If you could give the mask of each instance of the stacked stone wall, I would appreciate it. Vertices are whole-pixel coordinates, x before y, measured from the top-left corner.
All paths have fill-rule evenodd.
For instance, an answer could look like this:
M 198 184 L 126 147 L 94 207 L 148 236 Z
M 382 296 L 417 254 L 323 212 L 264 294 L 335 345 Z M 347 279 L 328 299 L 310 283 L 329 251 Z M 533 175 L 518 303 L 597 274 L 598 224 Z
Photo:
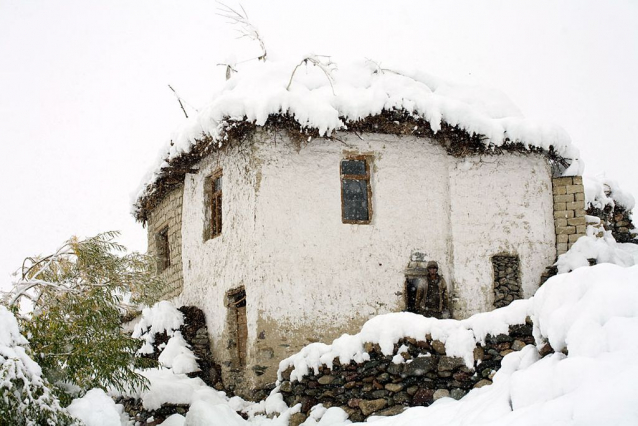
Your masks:
M 183 306 L 177 309 L 184 315 L 184 323 L 179 330 L 192 351 L 197 358 L 198 372 L 188 373 L 188 377 L 200 377 L 207 385 L 219 390 L 226 390 L 222 381 L 220 364 L 214 363 L 204 314 L 202 310 L 193 306 Z M 190 406 L 177 404 L 165 404 L 155 410 L 148 410 L 143 407 L 141 399 L 129 398 L 119 398 L 117 402 L 123 404 L 126 412 L 137 424 L 154 425 L 159 424 L 173 414 L 186 415 Z M 143 359 L 150 359 L 157 362 L 163 349 L 170 338 L 165 331 L 154 335 L 153 353 L 141 355 Z
M 426 406 L 443 397 L 461 398 L 472 389 L 491 384 L 493 375 L 500 368 L 503 357 L 513 351 L 517 351 L 534 342 L 531 320 L 524 324 L 510 326 L 509 333 L 495 336 L 487 336 L 485 344 L 476 346 L 474 353 L 475 363 L 469 368 L 462 358 L 447 356 L 445 344 L 426 335 L 422 340 L 405 338 L 395 343 L 393 355 L 383 355 L 378 345 L 369 343 L 364 346 L 371 359 L 366 362 L 341 365 L 338 358 L 334 358 L 332 369 L 322 365 L 317 374 L 306 375 L 299 381 L 290 381 L 291 368 L 283 372 L 280 391 L 289 407 L 301 402 L 301 412 L 291 419 L 291 424 L 299 424 L 304 421 L 311 407 L 320 403 L 326 407 L 339 406 L 347 412 L 351 421 L 361 421 L 371 415 L 394 415 L 411 406 Z M 398 364 L 393 362 L 394 355 L 400 355 L 404 362 Z
M 169 299 L 178 295 L 182 292 L 183 284 L 182 255 L 182 219 L 183 185 L 181 185 L 167 194 L 155 209 L 149 214 L 147 223 L 148 249 L 148 254 L 154 256 L 159 256 L 159 235 L 164 229 L 168 228 L 168 243 L 170 258 L 170 265 L 164 269 L 161 264 L 162 260 L 158 258 L 158 271 L 160 271 L 160 276 L 167 282 L 167 290 L 163 297 L 165 299 Z
M 521 284 L 520 279 L 520 262 L 518 256 L 504 255 L 499 255 L 492 258 L 494 274 L 494 308 L 500 308 L 509 305 L 512 301 L 517 300 L 522 298 Z
M 556 243 L 557 255 L 560 255 L 568 251 L 571 247 L 580 237 L 585 235 L 587 226 L 585 218 L 585 199 L 584 188 L 581 176 L 571 176 L 567 177 L 554 178 L 552 181 L 553 187 L 555 230 L 556 230 Z
M 618 205 L 613 206 L 609 205 L 606 206 L 602 209 L 589 205 L 586 210 L 587 215 L 599 217 L 605 230 L 610 231 L 617 242 L 625 243 L 629 242 L 638 244 L 638 240 L 635 228 L 631 218 L 631 211 L 626 209 L 622 206 Z

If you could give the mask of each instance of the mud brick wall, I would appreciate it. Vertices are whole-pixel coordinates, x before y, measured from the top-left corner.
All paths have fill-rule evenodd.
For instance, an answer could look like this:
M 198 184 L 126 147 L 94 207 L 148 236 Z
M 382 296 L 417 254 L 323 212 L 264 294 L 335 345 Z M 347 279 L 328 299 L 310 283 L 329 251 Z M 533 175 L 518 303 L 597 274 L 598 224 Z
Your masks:
M 586 234 L 585 207 L 585 199 L 584 188 L 581 176 L 571 176 L 552 179 L 553 188 L 554 210 L 557 255 L 563 254 L 575 243 L 577 239 Z
M 164 229 L 168 228 L 168 243 L 170 259 L 170 265 L 164 270 L 160 264 L 163 261 L 158 257 L 158 270 L 162 278 L 166 280 L 168 289 L 163 298 L 169 299 L 180 294 L 183 287 L 182 254 L 182 219 L 183 185 L 180 186 L 167 194 L 161 202 L 149 215 L 147 225 L 148 235 L 148 254 L 153 256 L 159 256 L 159 245 L 161 244 L 159 235 Z
M 462 358 L 447 356 L 444 343 L 432 339 L 429 334 L 421 340 L 405 338 L 395 344 L 393 355 L 383 355 L 378 345 L 367 343 L 365 348 L 371 360 L 359 364 L 352 362 L 346 365 L 340 365 L 338 358 L 334 358 L 332 369 L 322 365 L 318 374 L 310 374 L 303 377 L 301 381 L 289 381 L 292 368 L 283 372 L 280 391 L 288 405 L 302 404 L 301 413 L 295 416 L 295 424 L 303 422 L 312 406 L 321 403 L 326 407 L 339 406 L 347 412 L 351 421 L 361 421 L 371 415 L 395 415 L 410 406 L 426 406 L 443 397 L 461 398 L 472 389 L 491 384 L 493 375 L 500 367 L 502 358 L 510 352 L 520 350 L 528 344 L 533 344 L 532 325 L 529 320 L 524 324 L 510 326 L 509 333 L 487 337 L 484 345 L 477 345 L 474 354 L 475 361 L 472 368 L 467 367 Z M 398 353 L 406 362 L 395 365 L 392 360 Z

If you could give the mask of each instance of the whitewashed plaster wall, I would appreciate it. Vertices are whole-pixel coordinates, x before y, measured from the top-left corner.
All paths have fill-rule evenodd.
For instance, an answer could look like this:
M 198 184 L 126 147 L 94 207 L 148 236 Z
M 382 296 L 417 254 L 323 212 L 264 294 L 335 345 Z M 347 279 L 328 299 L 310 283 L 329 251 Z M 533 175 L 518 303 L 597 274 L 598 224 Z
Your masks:
M 249 146 L 241 146 L 226 149 L 208 156 L 199 163 L 199 173 L 186 175 L 184 186 L 182 237 L 183 246 L 182 257 L 184 272 L 184 289 L 178 300 L 181 304 L 198 306 L 205 312 L 207 324 L 212 343 L 213 354 L 217 360 L 229 359 L 226 350 L 225 334 L 227 308 L 225 304 L 225 295 L 227 291 L 243 285 L 249 287 L 254 256 L 254 172 L 250 166 Z M 219 170 L 223 171 L 222 234 L 212 239 L 204 240 L 205 209 L 210 208 L 205 201 L 204 189 L 207 178 Z M 249 314 L 249 320 L 255 321 L 254 313 L 251 319 Z
M 256 154 L 261 160 L 261 184 L 256 197 L 255 220 L 255 262 L 258 286 L 252 293 L 263 315 L 292 329 L 311 323 L 320 328 L 345 323 L 351 317 L 369 318 L 380 313 L 400 311 L 403 307 L 403 295 L 405 278 L 404 271 L 414 250 L 424 251 L 429 259 L 439 260 L 444 275 L 449 269 L 448 254 L 449 210 L 448 169 L 451 159 L 442 149 L 423 139 L 376 135 L 340 134 L 340 142 L 321 139 L 313 141 L 298 151 L 289 142 L 275 145 L 268 141 L 258 144 Z M 341 212 L 340 161 L 349 154 L 370 155 L 373 217 L 369 225 L 342 224 Z
M 553 263 L 555 258 L 555 243 L 551 171 L 546 159 L 538 154 L 511 154 L 500 156 L 484 156 L 457 160 L 450 172 L 451 217 L 453 250 L 453 278 L 457 302 L 454 314 L 456 318 L 466 318 L 476 313 L 493 310 L 493 273 L 491 256 L 504 253 L 519 256 L 523 297 L 527 298 L 533 295 L 538 287 L 540 277 L 544 269 Z
M 310 341 L 331 339 L 345 332 L 353 332 L 371 316 L 404 309 L 404 272 L 413 251 L 420 251 L 440 263 L 440 271 L 462 301 L 454 315 L 463 316 L 491 309 L 492 274 L 490 256 L 502 251 L 521 255 L 525 296 L 532 295 L 543 268 L 554 260 L 554 242 L 550 172 L 543 157 L 508 154 L 483 161 L 461 161 L 447 155 L 442 147 L 423 139 L 375 134 L 338 134 L 339 141 L 318 139 L 299 147 L 282 134 L 274 135 L 261 131 L 243 145 L 215 153 L 200 162 L 200 172 L 185 177 L 182 227 L 184 290 L 178 301 L 204 309 L 215 358 L 221 362 L 228 360 L 225 295 L 228 290 L 245 285 L 247 300 L 248 346 L 248 369 L 257 364 L 272 365 Z M 340 160 L 353 154 L 370 156 L 373 218 L 367 226 L 341 223 Z M 223 170 L 223 226 L 221 236 L 204 242 L 205 204 L 204 189 L 206 178 L 219 169 Z M 260 379 L 251 377 L 252 384 L 271 378 L 273 371 Z M 265 350 L 270 359 L 259 358 Z M 296 332 L 313 336 L 294 337 Z

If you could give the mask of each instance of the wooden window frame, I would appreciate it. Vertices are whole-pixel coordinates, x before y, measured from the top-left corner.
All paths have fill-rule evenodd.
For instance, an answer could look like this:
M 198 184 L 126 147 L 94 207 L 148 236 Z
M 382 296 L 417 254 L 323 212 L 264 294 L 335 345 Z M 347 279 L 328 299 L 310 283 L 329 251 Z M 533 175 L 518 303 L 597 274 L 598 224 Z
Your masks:
M 372 220 L 372 216 L 373 212 L 372 203 L 371 177 L 370 168 L 370 156 L 362 155 L 356 155 L 352 156 L 346 156 L 341 159 L 339 163 L 340 184 L 341 206 L 341 215 L 342 223 L 347 224 L 370 224 Z M 367 190 L 368 220 L 350 220 L 345 218 L 343 191 L 343 180 L 365 180 Z M 365 175 L 344 175 L 342 172 L 342 161 L 364 161 L 366 170 Z
M 206 212 L 205 219 L 206 223 L 204 233 L 204 240 L 214 239 L 222 234 L 223 228 L 223 173 L 221 169 L 206 178 L 205 185 L 205 196 Z M 215 190 L 215 182 L 221 178 L 222 180 L 222 188 L 218 190 Z
M 158 272 L 161 273 L 167 270 L 171 265 L 170 252 L 169 229 L 168 225 L 161 227 L 160 231 L 156 233 L 156 248 L 158 259 Z

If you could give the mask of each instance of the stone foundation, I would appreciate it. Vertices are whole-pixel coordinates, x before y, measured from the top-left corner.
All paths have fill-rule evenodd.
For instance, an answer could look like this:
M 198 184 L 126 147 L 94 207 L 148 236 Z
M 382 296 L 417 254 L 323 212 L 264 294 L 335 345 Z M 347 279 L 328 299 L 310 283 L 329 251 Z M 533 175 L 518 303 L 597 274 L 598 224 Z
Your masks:
M 510 326 L 509 335 L 487 336 L 485 345 L 477 345 L 474 353 L 475 363 L 469 368 L 461 358 L 447 356 L 444 344 L 428 335 L 422 340 L 406 338 L 395 344 L 393 355 L 383 355 L 378 345 L 369 343 L 365 347 L 371 360 L 358 364 L 353 362 L 342 366 L 335 357 L 332 369 L 325 366 L 321 367 L 319 373 L 306 375 L 301 381 L 289 381 L 292 368 L 283 372 L 280 391 L 289 407 L 301 402 L 301 413 L 293 418 L 290 424 L 298 424 L 304 421 L 312 406 L 322 404 L 326 407 L 339 406 L 347 412 L 351 421 L 362 421 L 371 415 L 394 415 L 411 406 L 426 406 L 443 397 L 462 398 L 469 390 L 491 384 L 494 373 L 500 368 L 503 357 L 513 351 L 517 351 L 534 342 L 530 320 L 523 324 Z M 398 354 L 406 361 L 400 364 L 393 363 L 392 358 Z

